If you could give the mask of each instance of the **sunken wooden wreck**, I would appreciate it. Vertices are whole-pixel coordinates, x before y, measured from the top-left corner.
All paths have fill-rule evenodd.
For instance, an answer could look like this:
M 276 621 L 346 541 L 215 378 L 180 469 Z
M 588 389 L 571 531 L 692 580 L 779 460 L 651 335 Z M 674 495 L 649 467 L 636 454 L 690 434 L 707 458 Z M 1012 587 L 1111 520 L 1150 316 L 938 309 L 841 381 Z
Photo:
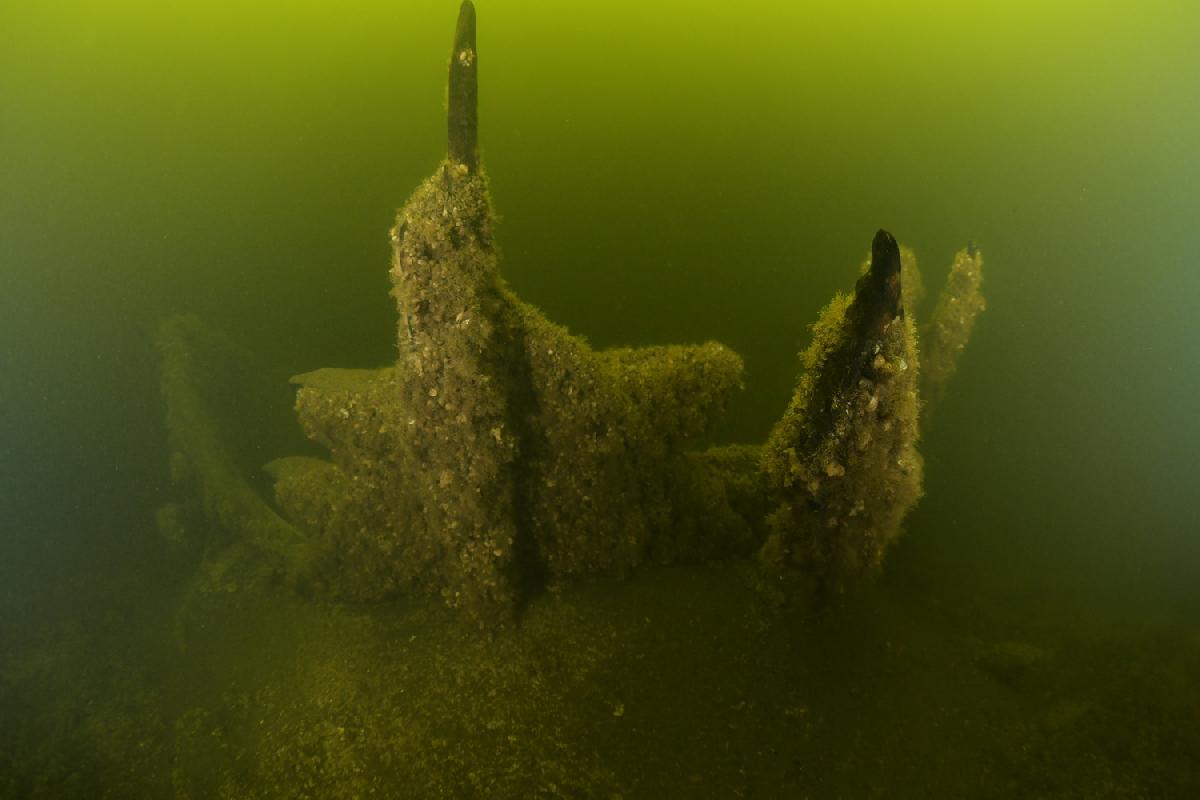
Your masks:
M 447 157 L 400 210 L 390 234 L 393 250 L 391 277 L 398 313 L 398 362 L 378 370 L 322 369 L 296 377 L 296 411 L 306 434 L 329 450 L 329 459 L 285 458 L 270 463 L 277 511 L 253 493 L 222 452 L 187 366 L 205 338 L 194 321 L 168 320 L 159 336 L 174 469 L 190 499 L 160 510 L 161 526 L 175 538 L 200 537 L 205 564 L 228 563 L 228 542 L 270 558 L 301 590 L 365 601 L 413 590 L 435 593 L 488 628 L 506 625 L 537 588 L 585 575 L 622 573 L 645 563 L 753 556 L 767 577 L 794 585 L 836 590 L 876 569 L 921 493 L 917 327 L 907 309 L 919 283 L 915 257 L 881 229 L 853 293 L 836 297 L 816 321 L 793 399 L 764 444 L 695 449 L 743 382 L 742 360 L 720 343 L 597 351 L 515 295 L 499 275 L 492 207 L 477 144 L 478 55 L 473 4 L 467 0 L 461 8 L 449 69 Z M 973 247 L 959 253 L 935 315 L 925 362 L 939 397 L 982 309 L 980 252 Z

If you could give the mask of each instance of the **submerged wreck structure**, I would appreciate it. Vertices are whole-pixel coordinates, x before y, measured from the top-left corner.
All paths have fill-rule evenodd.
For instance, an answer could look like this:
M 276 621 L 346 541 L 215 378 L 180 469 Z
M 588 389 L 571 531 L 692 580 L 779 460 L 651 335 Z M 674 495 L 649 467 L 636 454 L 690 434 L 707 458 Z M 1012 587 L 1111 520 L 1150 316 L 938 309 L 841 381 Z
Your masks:
M 398 308 L 397 363 L 377 370 L 323 369 L 297 376 L 296 412 L 307 436 L 328 449 L 329 459 L 283 458 L 266 465 L 274 480 L 274 505 L 259 496 L 239 473 L 204 405 L 204 375 L 197 372 L 212 338 L 193 317 L 165 322 L 159 340 L 173 474 L 188 499 L 159 510 L 160 529 L 201 551 L 203 582 L 214 583 L 238 559 L 259 558 L 303 591 L 366 601 L 414 590 L 437 594 L 488 629 L 509 625 L 536 588 L 588 575 L 625 573 L 643 563 L 754 557 L 766 576 L 796 586 L 836 591 L 876 570 L 921 493 L 922 463 L 917 448 L 922 397 L 940 397 L 983 306 L 980 290 L 982 255 L 973 245 L 960 252 L 923 338 L 925 385 L 919 381 L 916 258 L 880 229 L 854 292 L 834 298 L 815 323 L 793 399 L 764 444 L 697 449 L 743 381 L 742 359 L 720 343 L 597 351 L 515 295 L 500 277 L 488 183 L 478 157 L 476 13 L 468 0 L 462 4 L 449 69 L 448 156 L 401 208 L 392 231 L 392 292 Z

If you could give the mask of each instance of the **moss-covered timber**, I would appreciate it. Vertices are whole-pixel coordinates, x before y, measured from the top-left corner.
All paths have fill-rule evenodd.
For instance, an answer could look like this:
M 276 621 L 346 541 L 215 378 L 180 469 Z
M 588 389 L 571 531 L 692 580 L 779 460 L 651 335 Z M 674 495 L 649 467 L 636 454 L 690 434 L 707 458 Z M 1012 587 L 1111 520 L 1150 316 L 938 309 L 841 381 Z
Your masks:
M 632 568 L 645 560 L 670 561 L 712 548 L 701 543 L 719 519 L 743 550 L 748 546 L 749 526 L 720 500 L 724 488 L 685 447 L 708 430 L 742 380 L 742 360 L 719 343 L 597 351 L 517 298 L 499 279 L 485 176 L 448 161 L 409 198 L 393 229 L 393 291 L 399 310 L 397 367 L 380 370 L 321 370 L 298 377 L 297 411 L 307 435 L 330 449 L 332 464 L 287 460 L 276 463 L 276 497 L 292 519 L 315 534 L 308 571 L 310 582 L 362 600 L 385 596 L 408 584 L 438 592 L 452 605 L 464 607 L 485 625 L 504 624 L 529 583 Z
M 834 298 L 813 327 L 813 342 L 802 355 L 804 370 L 788 408 L 771 433 L 761 455 L 764 478 L 773 508 L 767 520 L 768 537 L 758 554 L 768 570 L 783 576 L 802 576 L 824 591 L 837 589 L 877 569 L 889 544 L 898 536 L 904 518 L 921 494 L 922 462 L 916 448 L 918 435 L 917 358 L 914 324 L 903 312 L 900 249 L 890 234 L 880 230 L 873 243 L 870 268 L 859 281 L 854 295 Z
M 959 361 L 971 337 L 976 320 L 987 306 L 982 292 L 983 268 L 983 256 L 973 243 L 956 253 L 947 278 L 928 322 L 921 326 L 923 361 L 921 388 L 922 396 L 928 404 L 934 405 L 944 397 L 947 384 L 957 369 Z
M 162 506 L 157 515 L 160 530 L 171 542 L 209 555 L 233 542 L 248 545 L 269 556 L 279 567 L 287 568 L 301 541 L 300 533 L 272 509 L 247 482 L 231 454 L 217 414 L 211 406 L 212 386 L 220 381 L 216 365 L 229 361 L 236 348 L 227 338 L 206 329 L 196 316 L 184 315 L 170 317 L 161 324 L 156 341 L 160 367 L 160 388 L 165 407 L 171 478 L 187 501 Z

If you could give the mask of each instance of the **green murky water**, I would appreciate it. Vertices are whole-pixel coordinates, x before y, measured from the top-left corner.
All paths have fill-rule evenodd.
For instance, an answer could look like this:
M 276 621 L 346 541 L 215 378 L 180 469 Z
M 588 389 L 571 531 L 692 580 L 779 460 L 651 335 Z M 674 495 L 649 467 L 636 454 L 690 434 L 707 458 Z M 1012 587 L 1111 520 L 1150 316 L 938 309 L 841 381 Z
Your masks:
M 154 511 L 170 494 L 153 332 L 167 314 L 194 311 L 244 344 L 258 368 L 214 391 L 242 414 L 229 420 L 246 466 L 306 448 L 292 416 L 288 376 L 322 366 L 373 366 L 394 359 L 395 312 L 387 282 L 391 215 L 444 152 L 444 69 L 457 4 L 453 3 L 292 4 L 51 2 L 0 6 L 0 745 L 2 797 L 805 797 L 912 796 L 1191 797 L 1200 786 L 1200 523 L 1193 500 L 1200 360 L 1192 244 L 1200 196 L 1199 12 L 1189 3 L 767 3 L 560 4 L 480 0 L 481 141 L 497 208 L 504 274 L 515 290 L 597 346 L 722 340 L 746 357 L 748 382 L 719 438 L 759 441 L 788 400 L 807 326 L 835 290 L 849 288 L 875 228 L 885 226 L 918 252 L 929 280 L 969 238 L 986 251 L 988 308 L 924 444 L 927 492 L 878 583 L 824 612 L 773 610 L 748 586 L 741 563 L 650 569 L 537 597 L 519 630 L 487 640 L 417 599 L 376 607 L 344 606 L 236 585 L 184 615 L 188 578 L 155 531 Z

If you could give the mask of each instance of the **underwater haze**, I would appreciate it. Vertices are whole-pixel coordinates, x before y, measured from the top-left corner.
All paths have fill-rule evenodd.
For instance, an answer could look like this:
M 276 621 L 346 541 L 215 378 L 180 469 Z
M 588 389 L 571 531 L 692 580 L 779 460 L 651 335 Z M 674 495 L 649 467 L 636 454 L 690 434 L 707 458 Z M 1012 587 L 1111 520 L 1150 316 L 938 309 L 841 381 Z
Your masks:
M 156 528 L 155 511 L 173 495 L 155 333 L 164 318 L 189 312 L 239 343 L 252 365 L 240 383 L 210 387 L 242 414 L 228 423 L 251 483 L 271 497 L 258 466 L 288 453 L 314 453 L 293 416 L 290 376 L 327 366 L 374 368 L 395 361 L 397 314 L 388 275 L 394 213 L 446 154 L 446 71 L 457 1 L 251 3 L 51 0 L 0 4 L 0 797 L 1014 797 L 1188 797 L 1200 792 L 1200 529 L 1194 464 L 1200 451 L 1197 223 L 1200 213 L 1200 6 L 1187 2 L 678 2 L 555 3 L 479 0 L 479 144 L 495 207 L 502 274 L 514 291 L 596 347 L 722 341 L 745 358 L 746 380 L 713 440 L 761 442 L 789 401 L 812 323 L 835 292 L 850 290 L 879 227 L 915 250 L 931 287 L 970 240 L 986 255 L 986 309 L 922 441 L 926 492 L 877 581 L 826 609 L 769 608 L 736 562 L 649 568 L 583 582 L 535 599 L 518 629 L 484 638 L 440 607 L 410 597 L 373 606 L 231 587 L 227 606 L 180 623 L 189 577 Z

